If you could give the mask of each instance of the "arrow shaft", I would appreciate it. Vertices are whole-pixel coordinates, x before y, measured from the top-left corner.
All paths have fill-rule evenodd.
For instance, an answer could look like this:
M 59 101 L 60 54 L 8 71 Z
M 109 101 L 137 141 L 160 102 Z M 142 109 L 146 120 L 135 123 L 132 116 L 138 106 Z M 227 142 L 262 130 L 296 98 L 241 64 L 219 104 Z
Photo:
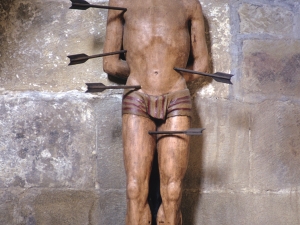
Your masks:
M 125 85 L 107 86 L 103 85 L 105 84 L 99 83 L 87 83 L 85 84 L 89 87 L 88 88 L 86 92 L 101 92 L 107 89 L 139 89 L 142 87 L 139 85 L 133 85 L 129 86 Z
M 150 131 L 147 133 L 152 134 L 184 134 L 187 132 L 185 131 Z
M 222 76 L 215 74 L 210 74 L 202 72 L 195 71 L 187 69 L 179 68 L 175 68 L 177 67 L 173 68 L 177 71 L 180 71 L 189 73 L 198 74 L 200 75 L 213 77 L 222 78 L 224 79 L 224 76 Z M 232 77 L 230 76 L 232 75 L 228 75 L 228 78 Z
M 199 128 L 191 128 L 191 129 L 183 131 L 150 131 L 147 133 L 152 134 L 180 134 L 195 135 L 201 135 L 203 130 L 205 129 Z
M 89 59 L 94 58 L 107 56 L 112 55 L 125 53 L 128 51 L 126 50 L 120 50 L 122 51 L 117 51 L 113 52 L 105 53 L 94 55 L 88 56 L 87 58 Z
M 107 86 L 102 86 L 98 84 L 94 83 L 96 84 L 92 83 L 86 83 L 86 85 L 87 85 L 89 89 L 138 89 L 142 87 L 138 85 L 129 86 L 125 85 Z
M 107 6 L 95 5 L 91 4 L 77 3 L 72 3 L 73 6 L 76 6 L 90 8 L 88 7 L 97 8 L 110 9 L 117 10 L 121 10 L 126 11 L 127 9 L 128 8 L 117 7 L 111 6 Z
M 118 54 L 126 53 L 128 51 L 126 50 L 122 50 L 120 51 L 104 53 L 90 56 L 89 56 L 85 54 L 69 55 L 70 61 L 69 65 L 71 65 L 80 64 L 85 62 L 89 59 L 94 58 L 107 56 L 111 55 Z
M 201 72 L 190 70 L 189 69 L 177 68 L 175 67 L 174 69 L 178 71 L 180 71 L 184 72 L 197 74 L 206 76 L 210 76 L 212 74 L 209 74 Z

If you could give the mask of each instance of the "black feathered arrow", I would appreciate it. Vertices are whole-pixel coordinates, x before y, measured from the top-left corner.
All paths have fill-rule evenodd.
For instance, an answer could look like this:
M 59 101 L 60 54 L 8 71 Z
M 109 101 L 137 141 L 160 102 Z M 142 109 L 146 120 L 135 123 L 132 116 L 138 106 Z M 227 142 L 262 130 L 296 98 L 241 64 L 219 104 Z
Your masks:
M 204 129 L 202 128 L 190 128 L 190 129 L 183 131 L 150 131 L 147 133 L 152 134 L 178 134 L 195 135 L 201 135 Z
M 196 71 L 180 68 L 176 68 L 175 66 L 174 70 L 179 71 L 190 73 L 197 74 L 205 76 L 207 76 L 211 77 L 215 80 L 219 82 L 230 84 L 232 84 L 231 80 L 230 80 L 233 75 L 232 74 L 228 74 L 220 72 L 217 72 L 213 74 L 210 74 Z
M 126 8 L 110 6 L 95 5 L 91 4 L 86 1 L 82 0 L 71 0 L 72 4 L 73 5 L 69 8 L 72 9 L 85 10 L 89 8 L 101 8 L 106 9 L 121 10 L 125 11 L 127 10 Z
M 133 86 L 125 85 L 108 86 L 106 86 L 102 83 L 86 83 L 86 84 L 88 88 L 86 92 L 101 92 L 107 89 L 139 89 L 142 87 L 139 85 L 131 85 Z
M 81 54 L 71 55 L 67 56 L 70 60 L 70 61 L 69 65 L 73 65 L 78 64 L 85 63 L 88 59 L 100 57 L 111 55 L 118 54 L 126 53 L 128 51 L 126 50 L 122 50 L 120 51 L 112 52 L 99 54 L 95 55 L 89 56 L 83 53 Z

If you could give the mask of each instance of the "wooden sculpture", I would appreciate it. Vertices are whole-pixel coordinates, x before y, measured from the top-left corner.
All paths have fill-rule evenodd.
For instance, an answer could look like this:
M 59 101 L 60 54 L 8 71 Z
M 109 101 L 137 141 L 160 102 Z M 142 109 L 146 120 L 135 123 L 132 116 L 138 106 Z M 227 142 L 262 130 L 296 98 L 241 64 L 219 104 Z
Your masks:
M 110 0 L 109 6 L 125 8 L 128 10 L 109 10 L 104 53 L 127 50 L 125 61 L 118 54 L 104 57 L 103 62 L 104 71 L 111 75 L 127 79 L 127 85 L 141 85 L 140 89 L 124 91 L 122 105 L 124 160 L 127 179 L 127 208 L 126 225 L 147 225 L 152 223 L 150 210 L 147 200 L 149 184 L 149 178 L 154 154 L 157 148 L 160 177 L 160 187 L 162 202 L 157 214 L 157 225 L 182 225 L 180 206 L 182 191 L 182 181 L 187 168 L 189 149 L 189 138 L 187 134 L 174 134 L 170 135 L 158 134 L 149 134 L 148 131 L 155 130 L 161 131 L 186 130 L 190 129 L 191 101 L 189 91 L 186 85 L 186 81 L 190 81 L 199 77 L 199 75 L 174 70 L 174 68 L 189 68 L 196 71 L 207 72 L 208 62 L 208 53 L 205 39 L 204 22 L 200 3 L 196 0 Z M 193 59 L 191 65 L 186 65 L 190 55 Z

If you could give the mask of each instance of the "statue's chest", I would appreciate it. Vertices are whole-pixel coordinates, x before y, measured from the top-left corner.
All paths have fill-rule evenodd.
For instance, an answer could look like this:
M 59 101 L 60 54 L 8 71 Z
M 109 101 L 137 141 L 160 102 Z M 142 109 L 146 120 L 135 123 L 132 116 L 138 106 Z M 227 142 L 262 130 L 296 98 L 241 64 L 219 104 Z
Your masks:
M 180 26 L 180 23 L 185 23 L 186 19 L 186 12 L 183 5 L 180 1 L 170 1 L 160 1 L 156 3 L 152 1 L 143 1 L 142 3 L 134 4 L 134 0 L 128 7 L 128 11 L 124 14 L 125 21 L 131 23 L 138 23 L 146 25 L 157 24 L 164 24 L 167 26 L 171 26 L 176 24 Z

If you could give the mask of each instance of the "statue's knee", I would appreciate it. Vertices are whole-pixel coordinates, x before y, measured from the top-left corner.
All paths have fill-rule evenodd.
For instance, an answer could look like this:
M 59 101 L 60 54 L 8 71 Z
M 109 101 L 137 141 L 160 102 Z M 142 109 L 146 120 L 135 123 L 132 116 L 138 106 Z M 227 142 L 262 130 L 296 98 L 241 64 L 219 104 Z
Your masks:
M 142 189 L 138 183 L 136 182 L 129 182 L 127 185 L 127 195 L 129 199 L 135 199 L 140 197 L 142 193 L 141 191 Z
M 180 199 L 181 195 L 181 182 L 172 182 L 167 185 L 167 198 L 171 201 L 178 201 Z
M 139 188 L 138 184 L 135 182 L 129 182 L 127 185 L 127 195 L 129 199 L 133 199 L 138 197 L 140 191 Z

